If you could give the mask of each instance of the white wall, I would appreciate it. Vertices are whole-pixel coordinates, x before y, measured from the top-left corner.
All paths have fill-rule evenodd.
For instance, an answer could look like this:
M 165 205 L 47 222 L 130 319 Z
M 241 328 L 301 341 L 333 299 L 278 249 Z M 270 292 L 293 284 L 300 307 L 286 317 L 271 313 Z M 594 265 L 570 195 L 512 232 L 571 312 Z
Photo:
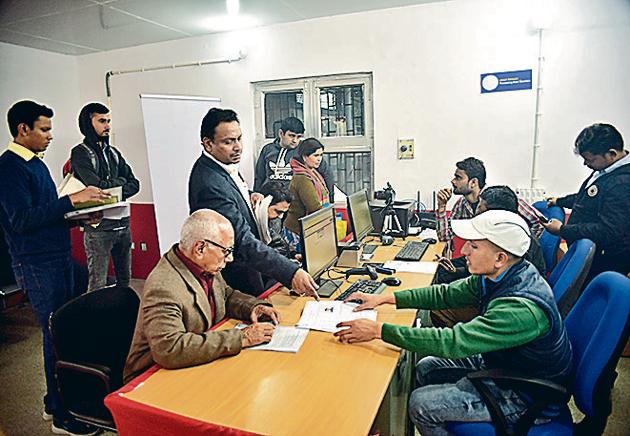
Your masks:
M 542 180 L 548 190 L 562 192 L 578 189 L 580 183 L 591 171 L 582 166 L 582 159 L 572 153 L 575 139 L 582 128 L 595 122 L 607 122 L 615 125 L 624 137 L 626 149 L 630 149 L 630 81 L 627 76 L 630 69 L 630 0 L 599 0 L 595 2 L 580 0 L 577 7 L 557 7 L 553 27 L 544 35 L 545 69 L 542 80 L 544 89 L 542 100 L 543 124 L 541 128 L 543 149 L 543 160 L 540 167 Z
M 238 111 L 243 127 L 246 151 L 243 160 L 244 174 L 252 181 L 254 140 L 253 81 L 353 72 L 373 71 L 375 138 L 375 181 L 377 188 L 389 179 L 402 197 L 413 196 L 417 188 L 426 193 L 449 184 L 455 161 L 473 154 L 486 162 L 490 184 L 505 183 L 515 186 L 529 186 L 534 119 L 535 90 L 481 95 L 479 91 L 479 73 L 531 68 L 536 73 L 538 38 L 531 28 L 531 2 L 526 0 L 460 0 L 276 25 L 234 34 L 210 35 L 78 57 L 79 101 L 105 100 L 105 71 L 222 58 L 234 53 L 235 37 L 240 39 L 249 56 L 238 63 L 115 76 L 112 81 L 115 140 L 143 183 L 136 201 L 152 201 L 139 99 L 139 93 L 186 94 L 221 97 L 224 106 Z M 572 154 L 572 143 L 582 127 L 599 120 L 614 123 L 630 142 L 630 82 L 625 77 L 630 69 L 630 3 L 626 0 L 559 0 L 554 3 L 556 13 L 550 28 L 544 32 L 545 68 L 543 78 L 540 184 L 553 194 L 576 190 L 586 173 L 579 159 Z M 416 138 L 417 159 L 399 162 L 395 157 L 396 138 Z M 180 144 L 184 147 L 199 147 L 199 144 Z
M 82 139 L 78 129 L 77 118 L 80 107 L 76 57 L 63 55 L 4 43 L 0 43 L 0 68 L 2 80 L 0 82 L 0 112 L 2 116 L 2 127 L 0 131 L 0 150 L 4 150 L 6 144 L 12 139 L 6 121 L 6 112 L 17 101 L 27 99 L 33 100 L 52 108 L 55 114 L 52 120 L 53 126 L 53 141 L 46 153 L 45 160 L 56 183 L 60 183 L 62 176 L 62 166 L 69 157 L 71 147 Z

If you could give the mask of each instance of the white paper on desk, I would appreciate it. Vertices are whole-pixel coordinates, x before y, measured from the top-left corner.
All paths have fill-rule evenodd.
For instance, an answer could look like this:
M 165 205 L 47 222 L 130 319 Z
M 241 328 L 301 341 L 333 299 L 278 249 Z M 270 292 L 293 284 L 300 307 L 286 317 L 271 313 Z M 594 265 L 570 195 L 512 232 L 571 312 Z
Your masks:
M 419 238 L 425 239 L 427 238 L 438 239 L 437 233 L 435 229 L 426 228 L 421 232 L 418 235 Z
M 389 261 L 384 264 L 384 268 L 390 268 L 394 269 L 398 272 L 407 272 L 427 274 L 434 274 L 437 268 L 438 264 L 437 262 L 417 262 L 395 261 Z
M 304 342 L 310 330 L 308 330 L 287 326 L 276 326 L 272 338 L 270 342 L 247 348 L 245 350 L 260 350 L 267 351 L 288 352 L 297 353 Z M 247 324 L 239 323 L 236 328 L 241 329 L 247 327 Z
M 310 301 L 306 302 L 302 315 L 296 326 L 297 328 L 317 330 L 334 333 L 343 329 L 335 327 L 340 322 L 364 318 L 376 321 L 377 313 L 373 310 L 367 310 L 356 312 L 352 312 L 356 305 L 334 300 L 332 301 Z

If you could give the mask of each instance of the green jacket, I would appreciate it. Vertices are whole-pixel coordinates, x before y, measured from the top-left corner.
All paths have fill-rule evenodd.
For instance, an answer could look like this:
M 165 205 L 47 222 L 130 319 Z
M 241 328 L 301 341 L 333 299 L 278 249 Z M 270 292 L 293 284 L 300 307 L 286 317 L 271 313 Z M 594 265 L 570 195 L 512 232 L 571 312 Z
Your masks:
M 550 327 L 550 323 L 542 309 L 528 299 L 516 297 L 494 299 L 489 305 L 485 313 L 466 323 L 458 323 L 452 328 L 414 328 L 383 324 L 381 335 L 384 341 L 406 349 L 428 355 L 449 358 L 462 358 L 477 354 L 510 348 L 525 344 L 546 333 Z M 474 275 L 451 283 L 397 292 L 395 294 L 396 308 L 439 309 L 478 306 L 481 298 L 479 282 L 482 277 Z

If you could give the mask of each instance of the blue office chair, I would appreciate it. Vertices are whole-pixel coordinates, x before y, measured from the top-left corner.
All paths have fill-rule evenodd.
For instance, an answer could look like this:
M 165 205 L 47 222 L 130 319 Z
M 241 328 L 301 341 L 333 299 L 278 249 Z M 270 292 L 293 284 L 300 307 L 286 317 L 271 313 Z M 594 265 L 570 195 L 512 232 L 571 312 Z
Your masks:
M 563 319 L 565 318 L 577 300 L 583 287 L 585 281 L 590 269 L 596 249 L 595 243 L 588 239 L 581 239 L 574 242 L 553 270 L 548 278 L 548 282 L 551 287 L 560 313 Z
M 552 271 L 556 264 L 557 258 L 557 254 L 561 238 L 558 236 L 552 234 L 545 230 L 539 240 L 542 249 L 547 271 Z M 564 209 L 558 206 L 547 207 L 547 201 L 539 201 L 532 204 L 532 206 L 540 212 L 546 217 L 550 219 L 556 219 L 564 223 L 565 215 Z
M 600 274 L 590 283 L 565 321 L 568 335 L 572 346 L 575 378 L 572 393 L 576 404 L 586 417 L 578 424 L 573 423 L 568 406 L 563 405 L 556 416 L 547 424 L 531 426 L 536 418 L 551 404 L 565 404 L 571 396 L 564 388 L 548 381 L 523 377 L 502 371 L 489 370 L 472 373 L 468 377 L 481 394 L 492 418 L 492 423 L 476 423 L 454 422 L 449 424 L 448 430 L 457 436 L 470 435 L 480 436 L 491 435 L 526 435 L 535 436 L 594 435 L 602 434 L 612 409 L 610 394 L 617 375 L 615 369 L 630 333 L 630 279 L 616 272 L 605 272 Z M 508 425 L 503 414 L 491 394 L 487 393 L 483 380 L 500 380 L 507 385 L 524 387 L 530 393 L 536 388 L 537 393 L 531 406 L 513 427 Z

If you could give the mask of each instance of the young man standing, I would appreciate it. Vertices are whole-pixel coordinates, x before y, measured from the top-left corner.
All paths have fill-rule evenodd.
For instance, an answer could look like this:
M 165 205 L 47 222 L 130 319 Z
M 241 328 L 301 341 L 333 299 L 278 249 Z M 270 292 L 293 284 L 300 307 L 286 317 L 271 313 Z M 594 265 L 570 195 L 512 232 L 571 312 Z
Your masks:
M 9 127 L 13 140 L 0 158 L 0 220 L 12 259 L 12 266 L 17 283 L 26 293 L 41 326 L 43 337 L 43 351 L 47 393 L 44 398 L 44 419 L 53 420 L 52 431 L 59 434 L 78 435 L 95 434 L 94 428 L 74 420 L 62 406 L 57 390 L 54 376 L 55 356 L 48 327 L 49 317 L 55 310 L 74 297 L 73 276 L 71 259 L 69 230 L 72 224 L 64 219 L 64 214 L 73 210 L 75 204 L 90 201 L 97 201 L 110 197 L 99 188 L 90 186 L 72 195 L 59 198 L 49 171 L 43 160 L 43 155 L 52 140 L 52 109 L 31 101 L 20 101 L 10 108 L 7 115 Z M 100 221 L 101 214 L 94 214 L 83 224 L 92 224 Z
M 84 137 L 83 142 L 71 150 L 71 164 L 74 176 L 86 185 L 92 185 L 103 189 L 117 187 L 122 187 L 122 197 L 120 201 L 128 199 L 139 191 L 139 182 L 118 149 L 109 144 L 111 116 L 107 107 L 99 103 L 90 103 L 83 107 L 79 115 L 79 128 Z M 85 226 L 84 243 L 88 263 L 89 277 L 88 291 L 92 291 L 106 286 L 110 254 L 111 254 L 118 286 L 129 286 L 131 274 L 131 240 L 129 211 L 128 209 L 121 219 L 105 219 L 97 226 Z
M 579 239 L 586 238 L 595 241 L 597 248 L 586 284 L 599 273 L 605 271 L 616 271 L 626 275 L 630 272 L 630 156 L 624 145 L 622 135 L 610 124 L 597 123 L 583 129 L 575 141 L 575 152 L 581 156 L 585 166 L 594 171 L 583 183 L 577 193 L 563 197 L 550 199 L 548 203 L 572 209 L 568 222 L 564 224 L 554 219 L 544 226 L 549 232 L 560 236 L 566 240 L 569 245 Z
M 293 175 L 293 172 L 290 166 L 291 159 L 297 155 L 297 147 L 304 135 L 304 125 L 297 117 L 288 117 L 283 120 L 279 129 L 277 137 L 272 143 L 267 144 L 262 148 L 256 164 L 254 186 L 254 191 L 259 192 L 265 184 L 271 181 L 278 181 L 288 187 Z M 326 161 L 323 159 L 320 165 L 318 171 L 322 176 L 331 195 L 331 202 L 335 200 L 332 197 L 334 190 L 334 180 Z

